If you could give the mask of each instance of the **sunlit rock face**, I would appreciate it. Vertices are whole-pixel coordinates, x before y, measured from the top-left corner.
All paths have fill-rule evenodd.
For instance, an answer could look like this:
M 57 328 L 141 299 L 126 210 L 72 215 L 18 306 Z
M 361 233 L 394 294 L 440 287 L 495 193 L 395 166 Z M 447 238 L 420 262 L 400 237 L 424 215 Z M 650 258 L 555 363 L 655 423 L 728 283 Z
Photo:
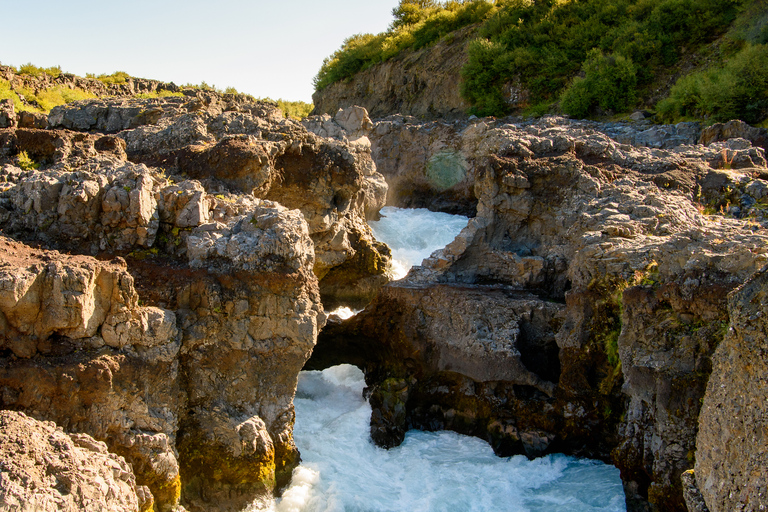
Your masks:
M 298 375 L 325 321 L 317 276 L 355 259 L 376 262 L 373 273 L 358 270 L 359 278 L 386 280 L 384 246 L 376 246 L 364 221 L 365 208 L 375 209 L 362 173 L 366 151 L 353 152 L 344 141 L 320 139 L 297 123 L 283 120 L 271 106 L 211 94 L 161 100 L 90 101 L 53 112 L 50 122 L 66 128 L 55 130 L 7 129 L 0 132 L 0 226 L 6 236 L 0 245 L 0 408 L 23 411 L 36 419 L 51 420 L 69 432 L 88 433 L 131 463 L 145 500 L 159 510 L 234 510 L 286 483 L 299 455 L 292 438 L 294 412 L 292 402 Z M 301 198 L 305 203 L 286 206 L 265 197 L 315 182 L 288 175 L 303 168 L 289 163 L 299 158 L 313 169 L 321 189 L 310 190 Z M 227 132 L 258 125 L 267 138 Z M 17 155 L 23 150 L 40 165 L 37 169 L 22 164 Z M 318 249 L 325 262 L 318 265 L 317 248 L 329 236 L 332 248 Z M 377 181 L 373 165 L 365 167 L 365 176 Z
M 709 509 L 714 512 L 730 510 L 758 510 L 768 505 L 768 497 L 766 493 L 767 469 L 765 398 L 768 394 L 765 378 L 767 372 L 765 355 L 768 344 L 766 337 L 766 314 L 768 286 L 768 272 L 765 268 L 753 276 L 729 297 L 730 326 L 724 340 L 717 349 L 713 358 L 713 369 L 703 401 L 696 447 L 695 479 Z
M 679 145 L 665 150 L 624 145 L 588 127 L 553 118 L 518 125 L 479 120 L 462 133 L 477 208 L 476 215 L 454 241 L 433 255 L 401 281 L 387 285 L 369 308 L 346 322 L 327 326 L 316 350 L 364 367 L 372 405 L 371 434 L 380 445 L 398 444 L 406 430 L 448 428 L 486 438 L 499 454 L 564 452 L 609 460 L 621 469 L 629 510 L 685 510 L 680 475 L 695 465 L 699 413 L 712 366 L 712 356 L 728 329 L 727 295 L 766 263 L 765 217 L 758 208 L 766 162 L 762 151 L 739 139 L 702 146 Z M 724 168 L 722 152 L 729 154 L 729 168 Z

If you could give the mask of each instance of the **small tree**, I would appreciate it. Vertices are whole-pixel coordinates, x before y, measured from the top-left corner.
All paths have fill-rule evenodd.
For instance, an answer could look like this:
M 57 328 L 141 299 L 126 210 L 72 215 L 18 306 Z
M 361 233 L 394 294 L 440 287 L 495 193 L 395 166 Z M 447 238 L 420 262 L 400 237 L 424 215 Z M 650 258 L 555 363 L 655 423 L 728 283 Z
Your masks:
M 598 49 L 594 49 L 589 52 L 585 61 L 582 66 L 583 77 L 577 77 L 561 96 L 560 103 L 561 109 L 566 113 L 574 117 L 586 117 L 598 106 L 605 111 L 619 112 L 627 109 L 635 103 L 637 92 L 637 78 L 634 64 L 631 60 L 618 54 L 605 55 Z
M 397 29 L 403 26 L 412 25 L 423 19 L 428 15 L 430 10 L 439 7 L 439 3 L 434 0 L 400 0 L 400 4 L 391 11 L 395 18 L 391 25 L 392 29 Z

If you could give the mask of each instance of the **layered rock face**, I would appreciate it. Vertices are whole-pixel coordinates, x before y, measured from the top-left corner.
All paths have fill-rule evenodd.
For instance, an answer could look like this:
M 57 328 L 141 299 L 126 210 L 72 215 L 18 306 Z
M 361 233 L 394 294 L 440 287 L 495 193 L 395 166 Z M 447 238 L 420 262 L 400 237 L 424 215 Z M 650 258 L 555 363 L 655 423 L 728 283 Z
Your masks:
M 375 441 L 387 446 L 399 443 L 408 428 L 448 428 L 486 438 L 499 454 L 523 453 L 533 456 L 555 451 L 600 458 L 620 467 L 630 510 L 685 510 L 680 475 L 695 464 L 699 410 L 712 366 L 712 356 L 728 328 L 727 294 L 768 261 L 762 209 L 765 162 L 763 151 L 740 139 L 703 146 L 681 145 L 669 150 L 638 148 L 620 144 L 601 133 L 549 118 L 521 125 L 478 122 L 463 137 L 471 151 L 477 214 L 452 244 L 434 254 L 404 280 L 386 286 L 371 306 L 345 323 L 328 325 L 309 364 L 315 367 L 344 360 L 364 366 L 373 408 L 371 431 Z
M 247 194 L 275 201 L 290 208 L 300 209 L 308 223 L 316 254 L 314 271 L 321 281 L 321 290 L 329 308 L 342 304 L 361 305 L 369 301 L 377 288 L 387 281 L 384 270 L 389 259 L 388 249 L 374 241 L 365 219 L 374 217 L 385 201 L 387 185 L 372 161 L 366 131 L 370 129 L 370 120 L 365 113 L 352 109 L 326 121 L 327 129 L 318 128 L 322 136 L 313 134 L 296 121 L 285 119 L 277 108 L 267 103 L 252 103 L 240 96 L 199 93 L 186 98 L 171 97 L 153 100 L 122 99 L 88 101 L 53 109 L 49 118 L 50 127 L 64 130 L 17 129 L 0 135 L 0 153 L 11 156 L 25 150 L 36 162 L 61 167 L 66 162 L 80 161 L 98 152 L 159 168 L 179 182 L 188 177 L 199 180 L 221 200 L 227 194 Z M 211 220 L 205 205 L 196 204 L 194 214 L 203 223 Z M 70 130 L 118 135 L 97 137 Z M 149 238 L 144 245 L 148 247 L 154 242 Z
M 375 121 L 370 135 L 372 154 L 378 169 L 386 178 L 389 185 L 387 204 L 403 207 L 420 207 L 473 217 L 478 206 L 474 188 L 479 161 L 488 156 L 488 148 L 483 146 L 483 140 L 477 136 L 477 126 L 496 128 L 512 123 L 521 127 L 537 125 L 537 121 L 512 118 L 497 120 L 489 119 L 419 121 L 416 117 L 396 114 Z M 715 125 L 702 132 L 699 123 L 680 123 L 676 125 L 653 125 L 647 120 L 614 123 L 559 119 L 559 124 L 585 134 L 604 134 L 619 144 L 670 150 L 682 145 L 692 145 L 700 141 L 705 144 L 738 137 L 746 138 L 760 147 L 759 130 L 746 128 L 733 121 L 726 126 Z
M 713 358 L 713 370 L 702 405 L 697 442 L 695 474 L 697 484 L 711 512 L 761 510 L 768 506 L 768 452 L 766 448 L 766 429 L 768 425 L 765 402 L 768 393 L 766 355 L 768 347 L 766 318 L 768 303 L 768 270 L 764 269 L 754 275 L 729 297 L 730 328 L 724 340 L 717 349 Z
M 346 267 L 354 277 L 333 286 L 355 301 L 385 281 L 386 248 L 372 239 L 364 215 L 373 215 L 387 190 L 359 133 L 354 146 L 336 120 L 325 123 L 339 132 L 338 139 L 316 137 L 296 122 L 284 120 L 273 107 L 210 94 L 183 99 L 94 101 L 55 110 L 49 120 L 60 129 L 8 129 L 0 132 L 0 227 L 5 235 L 0 242 L 0 408 L 22 411 L 37 419 L 53 421 L 68 432 L 89 434 L 133 465 L 137 486 L 147 489 L 142 503 L 164 510 L 239 510 L 286 483 L 299 457 L 292 438 L 293 396 L 298 376 L 325 321 L 318 280 Z M 358 132 L 367 118 L 350 114 L 337 118 Z M 15 157 L 22 150 L 41 167 L 33 169 Z
M 337 82 L 313 94 L 314 109 L 312 113 L 317 115 L 328 114 L 333 115 L 339 110 L 355 105 L 366 108 L 372 117 L 383 117 L 395 113 L 411 115 L 424 119 L 465 117 L 465 113 L 469 106 L 460 94 L 460 71 L 468 59 L 467 48 L 476 28 L 470 26 L 452 33 L 451 40 L 443 40 L 420 50 L 404 52 L 401 56 L 373 66 L 356 74 L 350 80 Z

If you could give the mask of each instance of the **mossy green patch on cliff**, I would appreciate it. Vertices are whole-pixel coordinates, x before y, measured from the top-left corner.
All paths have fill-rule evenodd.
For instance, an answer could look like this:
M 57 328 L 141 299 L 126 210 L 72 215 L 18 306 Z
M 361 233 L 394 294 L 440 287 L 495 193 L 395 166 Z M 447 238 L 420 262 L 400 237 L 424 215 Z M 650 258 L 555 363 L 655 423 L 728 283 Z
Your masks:
M 180 438 L 178 448 L 183 500 L 196 503 L 206 503 L 223 496 L 234 504 L 242 501 L 243 507 L 257 496 L 271 494 L 276 486 L 276 478 L 275 453 L 274 449 L 266 453 L 235 457 L 228 448 L 208 439 L 200 433 L 193 434 L 186 432 Z

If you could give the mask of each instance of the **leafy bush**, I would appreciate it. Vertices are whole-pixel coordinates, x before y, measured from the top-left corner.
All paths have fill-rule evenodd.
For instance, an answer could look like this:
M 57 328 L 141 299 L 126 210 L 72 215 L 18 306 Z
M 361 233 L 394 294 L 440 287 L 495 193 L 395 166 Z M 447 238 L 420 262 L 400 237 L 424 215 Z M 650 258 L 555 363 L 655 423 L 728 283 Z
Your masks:
M 30 157 L 26 151 L 21 151 L 17 157 L 18 164 L 21 169 L 26 171 L 33 170 L 37 170 L 40 166 L 40 164 L 36 162 Z
M 21 100 L 16 92 L 11 89 L 10 84 L 7 80 L 0 79 L 0 100 L 10 99 L 13 102 L 15 111 L 19 111 L 24 110 Z
M 469 61 L 464 70 L 464 97 L 488 114 L 501 115 L 508 113 L 509 107 L 501 101 L 505 84 L 518 80 L 530 94 L 530 101 L 535 104 L 555 101 L 567 89 L 564 98 L 567 111 L 584 115 L 596 106 L 612 110 L 627 108 L 637 96 L 637 89 L 650 83 L 658 73 L 664 71 L 678 60 L 684 49 L 710 41 L 725 31 L 736 15 L 739 6 L 750 0 L 587 0 L 573 1 L 543 0 L 532 2 L 525 0 L 503 0 L 479 30 L 480 38 L 494 44 L 493 59 L 486 52 L 477 51 L 478 45 L 470 46 Z M 608 83 L 620 86 L 618 92 L 596 104 L 597 94 L 590 89 L 594 86 Z M 594 68 L 598 61 L 586 62 L 590 58 L 594 59 L 593 49 L 608 56 L 602 59 L 603 65 Z M 493 102 L 477 103 L 477 98 L 493 98 Z M 585 75 L 582 80 L 572 78 L 580 71 Z
M 123 71 L 117 71 L 109 75 L 105 74 L 99 75 L 95 78 L 107 85 L 120 85 L 124 84 L 131 78 L 129 74 Z
M 300 101 L 291 101 L 280 99 L 276 100 L 266 97 L 258 100 L 273 103 L 281 109 L 285 117 L 288 117 L 299 120 L 308 116 L 314 107 L 313 104 Z
M 564 112 L 574 117 L 586 117 L 598 107 L 605 111 L 625 111 L 635 103 L 637 94 L 636 90 L 637 80 L 635 67 L 631 60 L 617 54 L 607 56 L 597 49 L 592 49 L 582 67 L 584 77 L 577 77 L 561 96 L 560 106 Z
M 768 44 L 748 44 L 724 65 L 685 76 L 678 80 L 671 90 L 669 97 L 661 101 L 657 106 L 658 113 L 665 121 L 675 121 L 687 118 L 705 118 L 713 122 L 723 122 L 737 118 L 749 123 L 757 123 L 768 117 Z
M 54 78 L 60 76 L 62 72 L 60 66 L 57 66 L 45 68 L 41 68 L 29 63 L 19 66 L 18 74 L 25 75 L 33 76 L 37 77 L 46 74 Z

